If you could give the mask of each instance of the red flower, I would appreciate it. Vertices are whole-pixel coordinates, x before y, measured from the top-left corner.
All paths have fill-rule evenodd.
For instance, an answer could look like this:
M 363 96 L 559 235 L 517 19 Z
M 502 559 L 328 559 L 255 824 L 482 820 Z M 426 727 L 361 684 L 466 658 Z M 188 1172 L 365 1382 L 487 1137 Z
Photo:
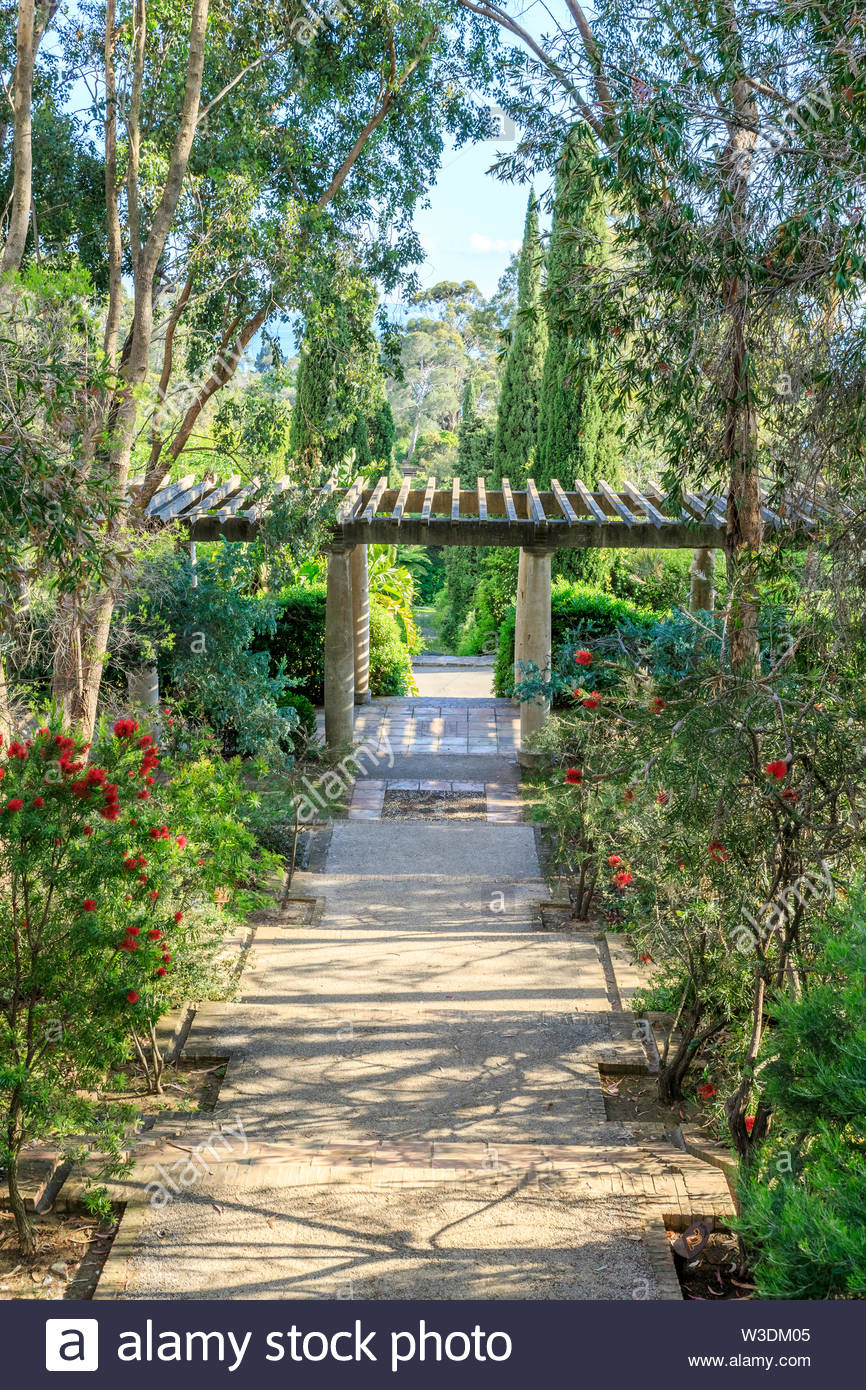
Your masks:
M 159 966 L 156 971 L 156 975 L 159 977 L 166 977 L 167 972 L 164 966 Z
M 608 863 L 610 867 L 615 867 L 621 864 L 622 860 L 620 856 L 615 855 L 611 855 L 608 859 Z
M 670 797 L 668 793 L 662 791 L 658 793 L 656 799 L 657 803 L 662 806 L 666 806 L 670 802 Z
M 590 710 L 595 710 L 601 702 L 601 697 L 597 694 L 592 694 L 583 699 L 582 703 L 584 707 Z
M 162 959 L 167 962 L 170 962 L 172 958 L 171 953 L 166 951 L 162 954 Z
M 137 867 L 137 860 L 133 857 L 129 856 L 124 858 L 123 863 L 124 870 L 131 871 Z
M 137 795 L 137 799 L 142 800 L 146 800 L 150 798 L 150 792 L 145 789 L 141 789 Z
M 133 925 L 131 925 L 126 928 L 126 934 L 129 936 L 138 936 L 140 932 L 140 927 Z
M 44 799 L 40 796 L 36 796 L 33 800 L 32 804 L 34 808 L 41 809 L 45 805 Z
M 781 792 L 781 798 L 785 801 L 791 804 L 795 803 L 798 798 L 798 793 L 789 787 Z
M 633 880 L 633 876 L 630 871 L 623 870 L 614 875 L 614 880 L 618 888 L 622 889 L 629 885 Z
M 786 762 L 780 759 L 769 762 L 765 767 L 765 773 L 769 776 L 774 777 L 778 780 L 784 780 L 788 771 L 788 766 Z
M 728 853 L 721 841 L 713 840 L 707 845 L 707 851 L 711 859 L 716 863 L 723 863 L 727 861 L 728 857 Z
M 156 900 L 158 897 L 158 889 L 149 890 L 148 897 L 152 900 Z
M 28 748 L 18 742 L 14 741 L 9 744 L 7 752 L 8 758 L 17 758 L 22 761 L 26 759 L 28 755 Z
M 87 825 L 83 828 L 84 835 L 88 836 L 92 836 L 93 830 L 91 826 Z
M 626 788 L 623 793 L 623 798 L 626 803 L 630 803 L 634 801 L 635 797 L 634 791 L 630 788 Z
M 165 825 L 161 825 L 159 832 L 161 838 L 166 839 L 170 838 L 170 833 L 169 828 Z
M 174 915 L 174 920 L 177 924 L 183 920 L 183 914 L 181 911 L 177 911 Z
M 655 697 L 650 704 L 651 711 L 656 714 L 660 713 L 665 707 L 665 701 L 659 697 Z
M 127 1001 L 131 1004 L 135 1004 L 139 1001 L 139 996 L 138 992 L 134 990 L 130 990 L 127 994 Z
M 90 784 L 96 786 L 100 786 L 105 784 L 107 778 L 107 774 L 104 769 L 97 767 L 92 767 L 87 771 L 86 781 Z
M 646 953 L 642 953 L 639 958 L 641 963 L 646 964 L 652 963 L 652 956 Z
M 575 654 L 574 660 L 578 665 L 587 666 L 592 663 L 592 652 L 585 649 L 579 649 Z
M 95 900 L 89 898 L 84 900 L 82 906 L 85 911 L 94 911 L 98 905 Z
M 158 928 L 154 928 L 148 931 L 148 938 L 151 940 L 158 940 L 162 938 L 162 933 Z
M 145 735 L 137 740 L 137 747 L 144 749 L 154 742 L 150 735 Z
M 138 854 L 136 861 L 137 865 L 142 868 L 146 866 L 148 862 L 147 858 L 142 854 Z
M 120 808 L 116 803 L 109 803 L 100 808 L 99 815 L 105 819 L 114 822 L 119 818 Z
M 753 1129 L 756 1117 L 753 1115 L 745 1116 L 745 1126 L 747 1134 L 751 1134 Z
M 179 835 L 176 839 L 176 843 L 181 849 L 185 848 L 188 842 L 186 837 L 183 835 Z
M 204 859 L 199 858 L 197 862 L 199 866 L 203 866 L 205 862 Z
M 23 801 L 19 798 L 11 798 L 6 804 L 6 810 L 13 814 L 23 809 Z
M 113 731 L 116 736 L 121 738 L 130 737 L 138 730 L 139 726 L 137 721 L 130 719 L 122 719 L 116 721 L 113 726 Z
M 128 951 L 133 951 L 137 950 L 137 940 L 133 937 L 126 937 L 121 943 L 120 949 Z
M 702 1084 L 697 1088 L 699 1097 L 703 1100 L 709 1100 L 716 1096 L 716 1088 L 709 1082 L 707 1082 Z
M 583 778 L 583 773 L 581 769 L 571 768 L 566 771 L 565 780 L 566 784 L 573 785 L 581 785 Z
M 150 837 L 154 840 L 158 840 L 160 837 L 160 830 L 156 827 L 151 827 L 149 833 Z

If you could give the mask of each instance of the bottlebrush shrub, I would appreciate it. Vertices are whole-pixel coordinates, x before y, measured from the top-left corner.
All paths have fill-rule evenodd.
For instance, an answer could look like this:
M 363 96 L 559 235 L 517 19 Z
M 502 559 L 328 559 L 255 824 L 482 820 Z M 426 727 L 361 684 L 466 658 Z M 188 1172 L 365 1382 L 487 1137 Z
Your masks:
M 556 846 L 576 845 L 573 867 L 563 853 L 564 872 L 596 877 L 605 890 L 605 904 L 631 927 L 638 947 L 658 964 L 660 986 L 675 997 L 677 1044 L 664 1045 L 659 1081 L 662 1100 L 679 1101 L 688 1071 L 709 1064 L 718 1098 L 714 1111 L 742 1157 L 748 1161 L 769 1132 L 770 1107 L 763 1097 L 758 1051 L 781 993 L 801 989 L 814 924 L 861 863 L 866 845 L 866 705 L 860 681 L 832 682 L 822 670 L 788 671 L 748 680 L 705 668 L 663 684 L 652 680 L 645 668 L 594 649 L 590 665 L 575 665 L 573 713 L 550 721 L 538 742 L 552 757 L 553 769 L 545 778 L 541 809 Z M 588 709 L 583 694 L 590 682 L 602 699 Z M 581 769 L 579 784 L 567 782 L 568 769 Z M 616 879 L 623 869 L 633 876 L 626 885 Z
M 22 1249 L 32 1253 L 33 1237 L 19 1190 L 18 1167 L 22 1145 L 49 1133 L 60 1138 L 85 1130 L 97 1135 L 111 1172 L 118 1153 L 122 1116 L 112 1122 L 83 1098 L 129 1055 L 130 1038 L 142 1056 L 159 1018 L 175 1001 L 172 976 L 184 961 L 188 977 L 202 944 L 195 899 L 212 900 L 215 887 L 227 887 L 236 899 L 235 875 L 249 873 L 254 838 L 232 818 L 226 784 L 207 785 L 209 770 L 200 769 L 192 787 L 187 771 L 167 776 L 152 736 L 130 719 L 100 729 L 91 749 L 53 725 L 0 748 L 0 1149 Z M 194 801 L 196 785 L 204 799 L 190 822 L 181 817 Z

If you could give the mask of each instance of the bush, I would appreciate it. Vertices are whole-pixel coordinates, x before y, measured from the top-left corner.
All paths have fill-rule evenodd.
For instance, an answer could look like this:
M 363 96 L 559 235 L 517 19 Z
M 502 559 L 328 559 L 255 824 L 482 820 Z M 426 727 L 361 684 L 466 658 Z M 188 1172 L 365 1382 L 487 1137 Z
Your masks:
M 317 731 L 316 713 L 313 704 L 305 695 L 298 693 L 282 697 L 279 706 L 283 709 L 289 708 L 295 710 L 298 716 L 298 728 L 303 738 L 310 742 L 316 737 Z
M 817 944 L 800 998 L 782 996 L 774 1002 L 775 1028 L 766 1048 L 762 1076 L 766 1103 L 773 1108 L 774 1127 L 756 1162 L 741 1166 L 739 1232 L 753 1252 L 754 1278 L 760 1295 L 767 1298 L 808 1299 L 865 1298 L 866 1292 L 866 1098 L 863 1082 L 863 1059 L 866 1053 L 866 900 L 859 886 L 848 903 L 830 917 L 823 932 L 815 934 Z
M 612 635 L 626 625 L 649 631 L 655 622 L 655 616 L 651 611 L 592 587 L 559 581 L 552 586 L 551 603 L 551 628 L 554 665 L 560 651 L 571 637 L 582 640 L 590 640 Z M 514 657 L 515 615 L 513 607 L 505 616 L 501 628 L 494 678 L 495 695 L 511 696 L 514 686 L 513 673 Z
M 615 596 L 651 609 L 661 616 L 676 607 L 688 607 L 690 594 L 693 550 L 683 550 L 625 552 L 617 556 L 610 574 L 611 590 Z M 722 607 L 728 589 L 724 551 L 720 548 L 715 551 L 714 583 L 716 592 L 716 608 Z
M 253 837 L 235 818 L 238 787 L 222 759 L 201 756 L 181 767 L 168 758 L 161 769 L 153 740 L 130 719 L 97 731 L 89 767 L 85 768 L 85 747 L 55 726 L 9 744 L 3 763 L 0 821 L 0 1145 L 22 1251 L 33 1253 L 33 1235 L 18 1185 L 18 1160 L 24 1143 L 52 1134 L 60 1139 L 85 1131 L 98 1141 L 107 1173 L 119 1171 L 120 1142 L 130 1111 L 109 1111 L 91 1098 L 129 1054 L 130 1040 L 153 1074 L 155 1022 L 177 1001 L 175 978 L 182 970 L 185 990 L 194 990 L 222 935 L 221 924 L 209 930 L 195 910 L 197 896 L 226 885 L 229 899 L 252 868 Z
M 326 591 L 324 586 L 292 587 L 284 591 L 274 634 L 267 642 L 273 666 L 282 662 L 287 676 L 298 682 L 301 693 L 314 703 L 322 704 L 324 689 L 324 666 Z M 371 596 L 370 611 L 370 686 L 372 695 L 406 695 L 414 692 L 410 655 L 397 617 Z
M 370 604 L 370 682 L 371 694 L 378 696 L 406 696 L 417 692 L 412 673 L 410 654 L 402 639 L 400 626 L 394 614 L 375 602 Z

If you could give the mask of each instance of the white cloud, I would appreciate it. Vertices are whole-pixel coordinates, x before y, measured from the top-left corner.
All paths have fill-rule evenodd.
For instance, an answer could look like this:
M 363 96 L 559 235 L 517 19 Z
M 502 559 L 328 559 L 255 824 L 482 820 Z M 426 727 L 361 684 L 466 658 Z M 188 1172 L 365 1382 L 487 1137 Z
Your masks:
M 492 239 L 481 234 L 472 232 L 469 239 L 471 250 L 483 254 L 489 254 L 494 253 L 498 254 L 516 252 L 520 249 L 520 240 Z

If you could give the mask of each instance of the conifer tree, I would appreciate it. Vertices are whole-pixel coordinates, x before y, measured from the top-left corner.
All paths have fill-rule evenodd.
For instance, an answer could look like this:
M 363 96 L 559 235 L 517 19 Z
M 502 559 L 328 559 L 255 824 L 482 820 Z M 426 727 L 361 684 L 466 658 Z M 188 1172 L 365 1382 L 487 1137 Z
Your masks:
M 548 488 L 553 477 L 570 489 L 576 477 L 592 488 L 601 477 L 615 486 L 621 476 L 615 411 L 607 409 L 600 378 L 603 348 L 587 331 L 581 298 L 589 292 L 585 267 L 596 263 L 607 254 L 608 235 L 604 204 L 597 184 L 587 175 L 579 131 L 569 134 L 559 163 L 544 293 L 547 323 L 547 343 L 540 397 L 537 450 L 534 477 L 540 489 Z M 612 566 L 608 552 L 587 549 L 556 556 L 555 571 L 590 582 L 602 582 Z
M 395 438 L 395 424 L 391 404 L 385 398 L 374 412 L 369 422 L 370 456 L 375 462 L 384 464 L 388 469 L 391 465 Z
M 367 417 L 360 413 L 355 418 L 351 435 L 351 444 L 354 450 L 354 467 L 359 472 L 365 472 L 370 468 L 372 461 L 372 455 L 370 447 Z
M 541 300 L 542 251 L 539 233 L 538 206 L 530 190 L 518 275 L 518 303 L 512 326 L 512 338 L 505 365 L 499 402 L 494 449 L 492 484 L 499 487 L 503 475 L 514 485 L 521 486 L 532 473 L 537 439 L 539 396 L 544 365 L 547 330 Z

